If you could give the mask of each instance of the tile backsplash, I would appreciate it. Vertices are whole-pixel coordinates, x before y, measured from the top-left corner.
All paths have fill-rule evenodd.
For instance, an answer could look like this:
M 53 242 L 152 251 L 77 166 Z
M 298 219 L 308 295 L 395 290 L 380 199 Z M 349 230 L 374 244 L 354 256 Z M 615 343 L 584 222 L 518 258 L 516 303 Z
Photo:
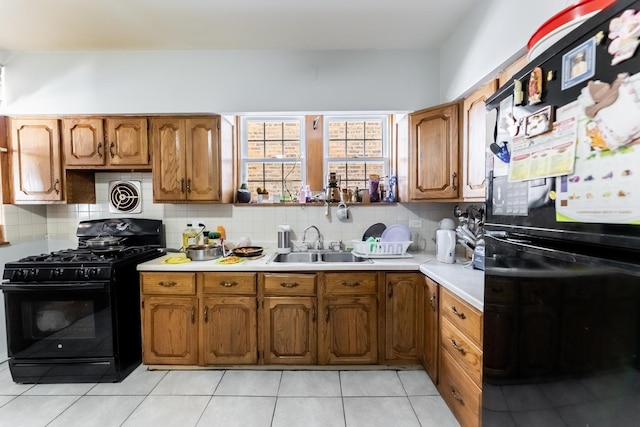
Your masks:
M 208 230 L 215 230 L 218 225 L 225 227 L 228 242 L 236 242 L 246 236 L 253 244 L 275 247 L 277 224 L 289 224 L 293 231 L 292 238 L 299 241 L 305 228 L 310 225 L 315 225 L 320 229 L 326 243 L 341 240 L 349 247 L 352 239 L 360 239 L 369 226 L 378 222 L 387 224 L 398 223 L 413 227 L 411 233 L 419 233 L 426 243 L 426 250 L 435 251 L 434 237 L 440 218 L 453 216 L 454 203 L 424 203 L 353 205 L 349 207 L 350 217 L 345 221 L 338 220 L 335 205 L 331 206 L 329 215 L 325 216 L 324 206 L 308 205 L 295 206 L 273 205 L 189 204 L 153 204 L 151 173 L 130 173 L 110 172 L 96 174 L 96 204 L 44 205 L 8 205 L 4 206 L 6 230 L 9 241 L 44 239 L 65 239 L 76 242 L 75 232 L 79 221 L 112 217 L 133 217 L 162 219 L 165 227 L 166 246 L 177 248 L 181 246 L 181 234 L 187 223 L 205 224 Z M 108 187 L 111 180 L 141 180 L 142 192 L 142 212 L 138 214 L 114 214 L 109 212 Z

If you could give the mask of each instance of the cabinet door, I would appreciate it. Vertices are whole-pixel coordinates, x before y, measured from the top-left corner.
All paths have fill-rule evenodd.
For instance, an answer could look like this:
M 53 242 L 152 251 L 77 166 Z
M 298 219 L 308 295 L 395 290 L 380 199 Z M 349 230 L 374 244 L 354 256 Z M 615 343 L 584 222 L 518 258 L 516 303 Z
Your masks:
M 186 133 L 187 137 L 186 160 L 186 185 L 187 199 L 197 201 L 219 201 L 221 196 L 220 187 L 220 152 L 218 122 L 218 118 L 214 117 L 186 119 Z
M 438 371 L 439 326 L 438 323 L 439 319 L 438 312 L 438 284 L 432 280 L 425 277 L 424 298 L 423 304 L 424 318 L 422 341 L 423 346 L 422 351 L 422 359 L 423 367 L 434 382 L 437 383 Z
M 194 297 L 144 297 L 143 308 L 143 363 L 148 364 L 184 364 L 189 365 L 198 363 L 197 351 L 198 345 L 197 311 L 198 299 Z
M 102 118 L 67 118 L 62 121 L 62 130 L 63 128 L 62 140 L 66 166 L 103 166 L 106 160 L 105 149 L 103 123 Z
M 60 139 L 59 122 L 55 119 L 11 119 L 11 148 L 13 187 L 13 198 L 15 202 L 50 201 L 60 201 L 64 200 L 62 176 L 62 168 L 60 154 Z
M 385 354 L 387 360 L 402 360 L 417 361 L 418 355 L 418 319 L 420 308 L 420 302 L 418 296 L 419 288 L 422 284 L 423 274 L 405 273 L 389 273 L 386 277 L 386 318 L 385 327 L 386 331 Z
M 205 364 L 255 364 L 257 360 L 257 305 L 255 297 L 237 296 L 222 296 L 220 297 L 205 297 L 204 302 L 203 313 L 204 331 L 204 354 L 203 359 Z
M 412 113 L 409 118 L 409 126 L 410 130 L 409 141 L 409 181 L 410 200 L 449 199 L 454 199 L 458 197 L 459 177 L 459 103 L 452 103 Z
M 356 297 L 340 296 L 338 297 L 325 297 L 323 309 L 321 314 L 324 318 L 322 324 L 321 355 L 321 364 L 376 364 L 378 360 L 377 350 L 378 346 L 377 333 L 377 296 L 362 296 Z
M 110 117 L 105 120 L 107 132 L 107 148 L 109 164 L 113 166 L 146 166 L 150 164 L 147 122 L 147 117 Z
M 265 297 L 263 314 L 264 336 L 264 351 L 263 358 L 265 364 L 315 364 L 317 359 L 317 344 L 316 297 Z
M 485 102 L 497 89 L 497 80 L 493 80 L 465 99 L 463 105 L 463 160 L 462 195 L 465 200 L 474 200 L 485 201 L 485 183 L 486 179 L 485 168 L 487 152 L 486 147 L 486 118 L 487 114 Z
M 168 118 L 151 118 L 151 131 L 154 157 L 153 158 L 153 189 L 154 201 L 177 201 L 186 199 L 186 180 L 185 175 L 186 147 L 184 123 L 183 119 L 167 117 Z

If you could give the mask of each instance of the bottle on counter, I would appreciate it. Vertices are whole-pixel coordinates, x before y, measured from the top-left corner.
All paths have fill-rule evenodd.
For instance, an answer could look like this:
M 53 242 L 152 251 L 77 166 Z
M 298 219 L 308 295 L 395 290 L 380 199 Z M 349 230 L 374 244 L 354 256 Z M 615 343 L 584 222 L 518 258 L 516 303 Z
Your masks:
M 208 237 L 209 241 L 209 245 L 214 246 L 221 246 L 221 237 L 220 233 L 216 231 L 212 231 L 211 233 L 210 231 Z
M 198 244 L 197 243 L 198 233 L 196 229 L 194 228 L 193 227 L 192 223 L 188 223 L 187 228 L 183 231 L 182 236 L 183 240 L 182 245 L 183 248 L 187 248 L 189 246 Z
M 226 235 L 225 228 L 222 226 L 217 226 L 217 231 L 220 235 L 220 245 L 224 245 L 224 243 L 226 239 Z

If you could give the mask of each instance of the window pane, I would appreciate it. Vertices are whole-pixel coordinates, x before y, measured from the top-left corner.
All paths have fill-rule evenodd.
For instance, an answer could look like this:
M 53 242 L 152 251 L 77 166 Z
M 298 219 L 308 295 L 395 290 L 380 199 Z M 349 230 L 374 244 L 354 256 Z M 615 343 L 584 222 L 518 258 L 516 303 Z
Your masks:
M 329 157 L 334 158 L 340 158 L 347 157 L 346 150 L 346 140 L 331 140 L 329 143 Z

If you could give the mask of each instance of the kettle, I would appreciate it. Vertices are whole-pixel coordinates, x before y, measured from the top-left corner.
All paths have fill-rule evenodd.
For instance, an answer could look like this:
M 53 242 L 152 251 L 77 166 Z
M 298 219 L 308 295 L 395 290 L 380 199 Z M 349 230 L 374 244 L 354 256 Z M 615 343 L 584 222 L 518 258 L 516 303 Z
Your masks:
M 441 229 L 436 230 L 436 260 L 445 263 L 454 263 L 455 259 L 456 233 L 453 227 L 455 227 L 455 222 L 446 218 L 440 222 Z

